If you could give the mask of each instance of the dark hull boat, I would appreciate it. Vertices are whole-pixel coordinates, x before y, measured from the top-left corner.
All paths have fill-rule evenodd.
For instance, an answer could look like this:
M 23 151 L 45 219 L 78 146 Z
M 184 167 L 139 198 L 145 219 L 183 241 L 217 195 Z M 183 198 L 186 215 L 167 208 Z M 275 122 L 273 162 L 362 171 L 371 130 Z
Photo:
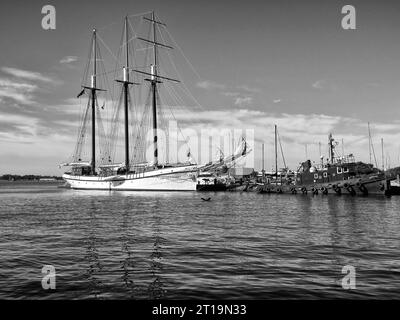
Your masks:
M 296 174 L 293 181 L 289 180 L 275 183 L 266 183 L 258 188 L 259 193 L 281 193 L 323 195 L 333 194 L 338 195 L 346 194 L 354 196 L 359 195 L 363 196 L 374 195 L 382 195 L 391 196 L 391 190 L 390 180 L 395 179 L 391 176 L 387 176 L 383 171 L 373 167 L 373 165 L 355 161 L 353 155 L 337 157 L 334 150 L 335 148 L 334 139 L 329 134 L 329 149 L 330 153 L 328 161 L 324 164 L 322 158 L 320 166 L 312 165 L 310 160 L 303 162 Z

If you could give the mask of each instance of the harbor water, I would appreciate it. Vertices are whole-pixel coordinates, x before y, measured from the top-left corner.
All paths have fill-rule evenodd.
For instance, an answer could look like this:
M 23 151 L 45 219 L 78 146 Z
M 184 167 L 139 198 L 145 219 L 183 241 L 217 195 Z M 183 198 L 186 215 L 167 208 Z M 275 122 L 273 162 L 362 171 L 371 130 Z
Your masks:
M 0 299 L 7 299 L 203 299 L 322 299 L 337 298 L 366 299 L 400 298 L 400 197 L 368 197 L 259 194 L 247 192 L 198 193 L 194 192 L 133 192 L 77 191 L 57 188 L 54 184 L 9 184 L 0 185 Z M 44 290 L 42 286 L 42 269 L 45 264 L 55 267 L 55 289 Z M 353 266 L 355 270 L 355 288 L 346 290 L 342 286 L 343 266 Z M 211 197 L 210 202 L 202 199 Z

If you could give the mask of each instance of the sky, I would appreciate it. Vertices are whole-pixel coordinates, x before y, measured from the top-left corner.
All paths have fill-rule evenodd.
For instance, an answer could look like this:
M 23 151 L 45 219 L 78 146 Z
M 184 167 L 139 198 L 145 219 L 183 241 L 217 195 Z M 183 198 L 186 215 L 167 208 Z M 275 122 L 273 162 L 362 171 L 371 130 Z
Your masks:
M 79 122 L 80 109 L 76 97 L 80 89 L 90 43 L 91 31 L 94 27 L 112 50 L 117 46 L 121 35 L 123 17 L 154 10 L 165 23 L 184 54 L 177 50 L 179 67 L 185 67 L 184 83 L 195 99 L 183 99 L 187 111 L 183 112 L 177 107 L 176 117 L 181 127 L 197 130 L 254 129 L 253 156 L 255 169 L 261 169 L 261 142 L 266 145 L 265 168 L 273 167 L 273 147 L 274 124 L 277 124 L 286 162 L 293 170 L 307 157 L 319 161 L 319 142 L 326 156 L 327 136 L 331 131 L 339 143 L 343 138 L 345 153 L 353 153 L 358 160 L 369 161 L 367 121 L 371 123 L 371 130 L 378 166 L 382 166 L 380 140 L 384 139 L 385 162 L 393 167 L 399 165 L 400 139 L 400 38 L 400 3 L 396 1 L 289 1 L 181 0 L 49 1 L 2 0 L 0 18 L 0 174 L 63 174 L 57 165 L 68 160 L 74 149 Z M 42 6 L 50 4 L 56 8 L 56 30 L 45 30 L 41 28 Z M 356 10 L 356 30 L 345 30 L 341 28 L 342 6 L 352 4 Z

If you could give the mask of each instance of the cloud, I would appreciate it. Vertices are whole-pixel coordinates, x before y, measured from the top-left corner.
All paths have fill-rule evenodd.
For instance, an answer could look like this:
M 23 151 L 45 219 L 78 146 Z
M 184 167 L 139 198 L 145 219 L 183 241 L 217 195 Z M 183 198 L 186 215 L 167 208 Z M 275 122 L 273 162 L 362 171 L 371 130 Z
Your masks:
M 0 138 L 11 141 L 18 142 L 22 139 L 22 142 L 27 142 L 27 138 L 29 141 L 36 133 L 36 128 L 38 121 L 37 119 L 31 117 L 20 115 L 5 114 L 1 114 L 0 127 Z
M 76 56 L 66 56 L 62 58 L 59 62 L 59 63 L 64 64 L 69 64 L 77 61 L 78 59 L 78 57 Z
M 234 103 L 237 106 L 242 107 L 250 105 L 253 101 L 253 98 L 251 97 L 236 97 Z
M 315 89 L 323 89 L 326 81 L 324 80 L 318 80 L 312 84 L 312 87 Z
M 228 91 L 226 92 L 222 92 L 222 95 L 229 97 L 236 97 L 240 95 L 240 93 L 238 92 L 234 92 Z
M 246 85 L 241 85 L 236 87 L 238 88 L 236 89 L 242 90 L 249 93 L 256 93 L 260 92 L 260 89 L 254 87 L 250 87 Z
M 226 86 L 222 84 L 217 83 L 212 81 L 204 80 L 206 81 L 201 81 L 196 84 L 197 86 L 197 87 L 208 90 L 221 90 L 226 89 Z
M 218 110 L 199 110 L 195 112 L 179 110 L 173 111 L 182 128 L 189 128 L 197 132 L 217 130 L 222 133 L 225 129 L 234 130 L 243 130 L 250 129 L 254 130 L 255 140 L 251 142 L 251 146 L 255 153 L 256 167 L 260 168 L 261 159 L 260 157 L 261 143 L 265 143 L 268 163 L 273 164 L 274 124 L 277 124 L 279 133 L 287 163 L 292 168 L 296 170 L 298 163 L 305 160 L 305 145 L 308 145 L 308 157 L 312 160 L 319 161 L 319 142 L 321 143 L 323 154 L 327 156 L 327 139 L 329 132 L 333 133 L 335 140 L 340 142 L 343 137 L 346 154 L 353 153 L 358 161 L 369 161 L 368 148 L 368 134 L 367 125 L 363 120 L 355 118 L 320 114 L 302 114 L 274 113 L 241 108 L 242 109 Z M 390 154 L 393 166 L 393 160 L 399 157 L 397 141 L 400 141 L 400 133 L 393 128 L 400 126 L 399 120 L 388 122 L 377 122 L 372 125 L 373 141 L 377 150 L 381 137 L 385 139 L 385 151 Z M 341 154 L 340 144 L 337 151 Z
M 20 78 L 28 80 L 36 81 L 49 82 L 53 82 L 53 79 L 50 78 L 41 74 L 42 73 L 24 70 L 8 67 L 2 67 L 1 69 L 3 72 L 13 76 L 17 78 Z
M 337 91 L 337 87 L 338 88 L 336 83 L 330 80 L 329 81 L 325 79 L 321 79 L 316 81 L 312 84 L 312 88 L 319 90 Z
M 33 92 L 37 91 L 37 86 L 32 84 L 12 81 L 4 78 L 0 78 L 0 101 L 6 99 L 10 99 L 18 103 L 26 105 L 31 105 L 35 103 L 33 99 Z

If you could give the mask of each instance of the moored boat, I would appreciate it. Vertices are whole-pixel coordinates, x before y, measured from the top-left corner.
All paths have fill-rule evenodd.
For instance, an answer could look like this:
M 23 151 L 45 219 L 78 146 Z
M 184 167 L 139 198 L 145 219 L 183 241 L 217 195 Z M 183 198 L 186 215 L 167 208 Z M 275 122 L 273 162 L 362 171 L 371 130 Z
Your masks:
M 276 184 L 266 183 L 258 190 L 262 193 L 274 193 L 309 194 L 316 195 L 320 194 L 324 195 L 333 194 L 340 195 L 344 194 L 365 196 L 372 195 L 382 195 L 391 196 L 391 188 L 390 181 L 394 177 L 389 177 L 382 171 L 369 164 L 359 161 L 355 161 L 353 154 L 339 157 L 335 153 L 335 144 L 331 133 L 328 140 L 329 152 L 329 158 L 327 162 L 323 164 L 323 158 L 321 158 L 321 164 L 317 165 L 313 165 L 309 159 L 303 162 L 297 171 L 293 181 L 286 181 L 280 184 Z

